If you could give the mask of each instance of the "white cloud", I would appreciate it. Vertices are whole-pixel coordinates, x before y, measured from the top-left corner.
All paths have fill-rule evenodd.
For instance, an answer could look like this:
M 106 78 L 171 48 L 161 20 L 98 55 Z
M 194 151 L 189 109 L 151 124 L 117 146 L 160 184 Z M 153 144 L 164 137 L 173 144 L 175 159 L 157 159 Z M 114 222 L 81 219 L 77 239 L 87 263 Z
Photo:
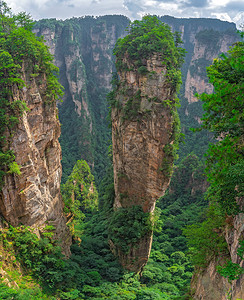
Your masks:
M 232 21 L 232 20 L 228 14 L 229 13 L 211 13 L 211 17 L 212 16 L 223 21 L 233 22 Z
M 146 0 L 144 4 L 146 6 L 150 6 L 148 7 L 152 6 L 156 6 L 157 5 L 157 1 L 151 0 Z
M 230 2 L 232 1 L 228 0 L 220 0 L 222 1 L 218 0 L 211 0 L 210 3 L 209 8 L 213 9 L 219 7 L 223 7 Z
M 233 19 L 233 21 L 237 24 L 237 28 L 240 29 L 244 29 L 244 12 L 239 12 Z
M 169 11 L 173 12 L 174 11 L 178 11 L 179 9 L 177 4 L 171 3 L 160 3 L 159 5 L 160 9 Z

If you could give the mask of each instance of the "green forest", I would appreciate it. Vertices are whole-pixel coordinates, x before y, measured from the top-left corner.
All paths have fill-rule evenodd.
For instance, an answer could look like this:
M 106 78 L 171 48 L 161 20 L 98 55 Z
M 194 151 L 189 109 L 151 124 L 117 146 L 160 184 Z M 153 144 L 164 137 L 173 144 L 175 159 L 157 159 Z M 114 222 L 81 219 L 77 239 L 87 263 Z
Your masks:
M 151 215 L 144 213 L 138 205 L 128 209 L 113 210 L 115 193 L 114 188 L 109 111 L 114 104 L 113 94 L 93 83 L 89 71 L 89 63 L 84 67 L 78 62 L 72 65 L 73 81 L 80 72 L 86 72 L 86 83 L 89 95 L 77 95 L 77 100 L 87 96 L 92 113 L 89 119 L 76 119 L 74 108 L 69 106 L 67 101 L 58 105 L 63 132 L 60 141 L 63 153 L 63 175 L 61 189 L 64 206 L 63 210 L 72 239 L 71 254 L 68 258 L 63 255 L 60 242 L 54 238 L 55 227 L 47 224 L 39 237 L 30 226 L 20 224 L 17 228 L 1 220 L 4 225 L 0 231 L 0 299 L 10 300 L 43 299 L 82 299 L 189 300 L 194 298 L 194 291 L 190 287 L 192 277 L 204 271 L 212 260 L 217 260 L 217 273 L 227 279 L 230 284 L 244 273 L 242 264 L 232 261 L 225 235 L 226 228 L 233 227 L 233 219 L 243 211 L 244 175 L 243 142 L 244 119 L 243 110 L 244 78 L 244 34 L 239 31 L 239 41 L 232 45 L 228 52 L 215 58 L 210 66 L 206 61 L 198 61 L 202 68 L 195 65 L 197 72 L 207 69 L 208 81 L 215 87 L 212 93 L 197 94 L 198 101 L 191 106 L 201 118 L 201 123 L 181 117 L 185 102 L 178 109 L 183 126 L 181 132 L 177 131 L 180 149 L 173 149 L 174 163 L 170 185 L 164 196 L 157 200 L 152 222 Z M 13 86 L 20 90 L 24 88 L 23 72 L 41 81 L 45 78 L 48 91 L 44 97 L 46 106 L 53 105 L 62 98 L 67 87 L 62 80 L 62 74 L 53 63 L 53 58 L 44 42 L 43 38 L 34 34 L 31 29 L 41 26 L 56 29 L 68 24 L 59 25 L 53 20 L 43 20 L 37 25 L 25 12 L 14 15 L 4 1 L 0 4 L 0 193 L 4 183 L 5 174 L 20 174 L 20 167 L 15 161 L 15 156 L 8 143 L 9 136 L 13 135 L 20 119 L 28 108 L 24 101 L 13 99 Z M 174 85 L 181 100 L 182 86 L 181 71 L 184 77 L 183 57 L 188 58 L 178 32 L 172 33 L 169 26 L 156 17 L 146 16 L 140 21 L 131 22 L 124 37 L 119 39 L 114 49 L 117 70 L 129 68 L 123 62 L 123 56 L 126 51 L 140 74 L 148 74 L 142 60 L 155 53 L 161 53 L 165 58 L 163 63 L 168 71 L 166 79 Z M 153 229 L 153 241 L 149 261 L 140 273 L 134 273 L 122 268 L 117 258 L 111 251 L 109 241 L 114 240 L 126 254 L 129 245 L 136 244 L 137 240 Z M 111 21 L 108 16 L 100 20 L 96 27 L 91 19 L 88 28 L 95 34 L 103 34 L 101 27 L 110 26 Z M 132 99 L 131 107 L 122 111 L 126 120 L 134 117 L 133 112 L 137 107 L 136 99 Z M 244 259 L 244 244 L 242 236 L 239 240 L 238 257 Z M 196 37 L 204 44 L 210 33 L 203 32 Z M 67 53 L 79 41 L 68 41 Z M 88 39 L 88 32 L 83 28 L 82 40 Z M 119 81 L 115 73 L 112 84 L 115 88 Z M 90 121 L 93 125 L 95 132 L 89 136 Z M 82 26 L 84 19 L 76 26 L 73 19 L 72 29 Z M 222 37 L 213 31 L 210 36 L 217 39 Z M 233 299 L 230 288 L 226 293 L 228 299 Z M 72 136 L 75 128 L 85 130 Z M 107 97 L 106 104 L 97 104 Z M 87 141 L 80 147 L 80 138 Z M 128 21 L 119 16 L 124 23 L 128 26 Z M 92 102 L 92 93 L 96 101 Z M 111 63 L 103 60 L 102 64 Z M 193 65 L 191 71 L 195 73 Z

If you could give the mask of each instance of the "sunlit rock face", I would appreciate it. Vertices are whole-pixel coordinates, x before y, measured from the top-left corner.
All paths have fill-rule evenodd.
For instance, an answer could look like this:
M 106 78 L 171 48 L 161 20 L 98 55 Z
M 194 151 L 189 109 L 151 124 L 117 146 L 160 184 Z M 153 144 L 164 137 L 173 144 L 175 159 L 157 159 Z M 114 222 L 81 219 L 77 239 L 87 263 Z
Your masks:
M 63 252 L 68 256 L 70 252 L 71 238 L 68 230 L 66 226 L 66 221 L 63 215 L 63 204 L 60 192 L 60 184 L 62 171 L 61 164 L 61 148 L 58 139 L 60 135 L 60 124 L 57 117 L 57 111 L 55 101 L 48 105 L 46 97 L 46 80 L 45 75 L 41 75 L 33 79 L 25 69 L 24 63 L 22 69 L 23 78 L 27 86 L 22 89 L 13 88 L 13 100 L 19 99 L 23 101 L 27 104 L 28 110 L 24 113 L 14 131 L 10 132 L 6 132 L 7 140 L 6 146 L 15 153 L 15 160 L 20 167 L 21 175 L 11 174 L 7 174 L 4 179 L 5 183 L 0 194 L 0 213 L 12 226 L 24 225 L 31 226 L 36 229 L 37 235 L 47 224 L 56 226 L 55 232 L 56 238 L 62 240 Z

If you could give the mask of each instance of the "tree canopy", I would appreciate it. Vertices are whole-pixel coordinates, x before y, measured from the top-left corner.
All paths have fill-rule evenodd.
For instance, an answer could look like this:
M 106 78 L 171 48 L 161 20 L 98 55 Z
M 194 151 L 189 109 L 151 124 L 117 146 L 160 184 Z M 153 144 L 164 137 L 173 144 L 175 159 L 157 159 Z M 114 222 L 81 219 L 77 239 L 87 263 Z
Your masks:
M 163 23 L 155 16 L 145 15 L 140 22 L 137 20 L 131 23 L 128 29 L 129 33 L 126 37 L 118 39 L 114 49 L 114 53 L 116 56 L 116 67 L 118 71 L 128 67 L 123 63 L 123 58 L 126 52 L 129 59 L 139 71 L 142 70 L 146 71 L 143 60 L 146 59 L 156 53 L 162 54 L 162 63 L 166 66 L 168 79 L 177 86 L 181 83 L 181 73 L 179 69 L 184 60 L 185 50 L 178 45 L 182 43 L 179 32 L 172 33 L 169 25 Z

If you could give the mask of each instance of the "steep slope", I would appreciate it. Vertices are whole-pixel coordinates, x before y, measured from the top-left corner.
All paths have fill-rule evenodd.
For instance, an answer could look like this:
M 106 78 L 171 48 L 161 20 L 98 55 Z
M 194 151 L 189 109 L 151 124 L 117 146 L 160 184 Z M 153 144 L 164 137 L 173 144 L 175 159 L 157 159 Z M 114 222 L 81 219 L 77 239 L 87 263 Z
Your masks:
M 2 182 L 0 194 L 0 215 L 13 226 L 23 225 L 35 227 L 37 234 L 48 224 L 55 225 L 56 238 L 62 240 L 64 253 L 68 255 L 70 251 L 71 238 L 65 223 L 65 219 L 63 215 L 63 204 L 60 192 L 60 183 L 62 171 L 61 164 L 61 149 L 58 140 L 60 133 L 60 124 L 57 118 L 56 99 L 61 91 L 60 87 L 53 73 L 57 68 L 50 63 L 51 57 L 47 49 L 42 42 L 36 39 L 33 33 L 20 27 L 14 27 L 9 32 L 7 23 L 3 28 L 5 39 L 2 43 L 1 60 L 1 128 L 3 132 L 1 138 L 1 172 Z M 14 46 L 17 38 L 19 42 L 18 47 Z M 8 161 L 11 156 L 11 162 Z

